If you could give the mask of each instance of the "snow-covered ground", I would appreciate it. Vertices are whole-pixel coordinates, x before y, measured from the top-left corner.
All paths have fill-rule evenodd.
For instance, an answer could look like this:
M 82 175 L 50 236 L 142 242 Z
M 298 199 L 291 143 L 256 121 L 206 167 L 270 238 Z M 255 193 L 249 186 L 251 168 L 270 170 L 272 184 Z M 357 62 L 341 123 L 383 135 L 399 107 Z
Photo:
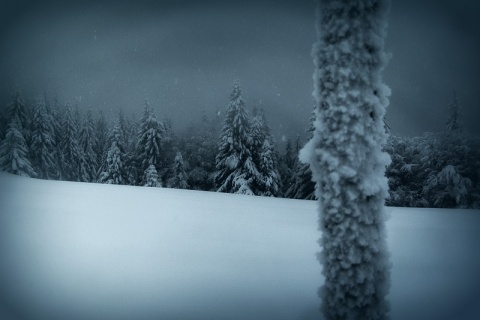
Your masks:
M 318 249 L 318 239 L 316 202 L 167 189 L 49 181 L 24 178 L 0 173 L 0 319 L 321 319 L 316 291 L 322 282 L 321 267 L 315 256 Z M 392 283 L 389 296 L 392 319 L 480 319 L 480 212 L 471 210 L 452 210 L 388 208 L 390 219 L 387 224 L 389 246 L 392 256 Z

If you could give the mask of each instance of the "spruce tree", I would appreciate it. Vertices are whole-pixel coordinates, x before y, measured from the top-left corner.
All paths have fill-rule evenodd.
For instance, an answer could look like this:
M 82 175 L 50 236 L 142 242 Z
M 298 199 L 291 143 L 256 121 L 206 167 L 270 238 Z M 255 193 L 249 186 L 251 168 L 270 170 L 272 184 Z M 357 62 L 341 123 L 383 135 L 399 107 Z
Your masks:
M 5 139 L 0 143 L 0 170 L 18 175 L 29 177 L 35 177 L 36 174 L 28 158 L 28 151 L 25 139 L 22 132 L 22 126 L 19 117 L 15 113 L 8 126 Z
M 215 168 L 215 159 L 218 148 L 217 142 L 218 138 L 217 122 L 215 118 L 209 119 L 206 114 L 203 114 L 201 123 L 194 123 L 187 128 L 179 137 L 178 145 L 183 157 L 185 163 L 188 164 L 188 181 L 189 187 L 195 190 L 214 191 L 214 186 L 212 174 Z
M 297 199 L 312 200 L 316 200 L 315 189 L 315 184 L 312 179 L 312 173 L 309 163 L 303 163 L 298 161 L 298 157 L 301 147 L 300 136 L 297 135 L 295 143 L 295 153 L 296 157 L 293 166 L 292 174 L 291 178 L 289 182 L 289 187 L 285 194 L 287 198 Z M 309 135 L 309 139 L 313 139 L 313 134 L 315 130 L 314 126 L 315 120 L 315 112 L 313 112 L 310 118 L 310 126 L 307 132 Z
M 38 177 L 44 179 L 57 179 L 59 175 L 59 171 L 58 164 L 55 157 L 56 150 L 55 143 L 55 133 L 46 107 L 47 103 L 45 96 L 36 100 L 31 128 L 31 140 L 30 152 L 32 165 L 37 174 Z
M 46 105 L 48 120 L 53 130 L 53 134 L 52 136 L 55 148 L 53 154 L 54 159 L 56 167 L 56 176 L 53 178 L 59 181 L 62 177 L 61 167 L 61 152 L 60 148 L 63 137 L 63 130 L 61 122 L 62 117 L 60 114 L 58 107 L 58 102 L 57 98 L 55 98 L 52 105 L 48 103 Z
M 96 178 L 98 179 L 103 169 L 102 166 L 106 163 L 108 150 L 109 149 L 108 138 L 109 129 L 108 124 L 102 111 L 100 109 L 100 114 L 98 119 L 95 124 L 95 140 L 94 151 L 96 155 L 96 163 L 98 164 L 98 168 L 96 174 Z
M 110 134 L 109 138 L 109 142 L 110 146 L 108 149 L 105 161 L 101 167 L 101 171 L 98 182 L 102 183 L 111 184 L 119 184 L 121 185 L 126 184 L 126 178 L 127 174 L 125 171 L 125 147 L 123 139 L 124 135 L 121 128 L 121 122 L 119 118 L 118 118 Z
M 386 205 L 401 207 L 424 207 L 428 206 L 428 202 L 423 194 L 423 189 L 425 181 L 427 175 L 425 170 L 422 165 L 422 159 L 419 147 L 421 145 L 425 146 L 425 142 L 422 142 L 425 138 L 430 139 L 426 136 L 411 138 L 394 136 L 390 135 L 384 150 L 389 153 L 392 160 L 390 164 L 386 169 L 386 175 L 388 179 L 389 191 L 389 196 L 386 201 Z
M 172 176 L 169 180 L 169 187 L 172 188 L 183 189 L 187 189 L 188 187 L 188 177 L 185 168 L 185 166 L 181 152 L 177 152 L 177 154 L 174 160 L 174 164 L 172 170 Z
M 19 87 L 16 87 L 15 91 L 12 96 L 11 100 L 9 102 L 6 107 L 6 119 L 7 123 L 11 123 L 11 122 L 16 116 L 19 121 L 20 127 L 25 138 L 26 131 L 28 128 L 28 114 L 25 102 L 20 91 Z
M 138 133 L 137 152 L 137 167 L 140 172 L 139 176 L 143 177 L 146 171 L 150 165 L 153 165 L 157 171 L 161 170 L 164 164 L 162 163 L 163 141 L 165 133 L 165 129 L 162 123 L 158 121 L 153 111 L 150 107 L 147 101 L 145 101 L 143 115 L 140 121 L 140 128 Z M 141 184 L 144 185 L 146 181 L 142 181 Z
M 92 110 L 87 110 L 86 116 L 84 118 L 80 132 L 79 144 L 84 156 L 85 169 L 84 173 L 86 173 L 80 177 L 80 181 L 87 182 L 92 182 L 96 181 L 96 174 L 98 165 L 97 162 L 97 155 L 94 150 L 95 146 L 97 143 L 95 133 L 95 125 L 91 111 Z
M 285 197 L 293 199 L 314 200 L 316 199 L 315 192 L 315 184 L 312 180 L 312 173 L 309 164 L 296 161 L 294 167 L 292 171 L 292 175 L 290 179 L 289 186 L 285 193 Z
M 245 108 L 245 102 L 243 99 L 241 87 L 236 82 L 230 95 L 230 101 L 223 124 L 220 140 L 218 153 L 216 157 L 216 170 L 214 174 L 214 180 L 218 192 L 236 193 L 254 195 L 252 188 L 255 177 L 259 175 L 258 171 L 252 158 L 251 148 L 250 123 L 248 114 Z
M 162 185 L 159 178 L 158 173 L 154 165 L 152 163 L 145 171 L 145 175 L 143 179 L 144 183 L 144 186 L 149 187 L 162 187 Z
M 3 110 L 0 109 L 0 142 L 4 140 L 5 137 L 8 124 L 6 117 L 5 111 L 4 113 Z
M 290 185 L 290 180 L 293 173 L 292 171 L 293 167 L 293 163 L 294 157 L 293 159 L 291 140 L 287 138 L 284 152 L 280 155 L 278 169 L 280 174 L 281 180 L 281 188 L 282 196 L 286 197 L 285 193 Z
M 389 266 L 386 240 L 384 203 L 388 190 L 385 168 L 391 159 L 381 150 L 387 139 L 383 121 L 388 100 L 389 89 L 382 83 L 381 73 L 387 59 L 383 51 L 386 26 L 386 2 L 382 0 L 346 0 L 340 1 L 320 0 L 317 21 L 318 40 L 313 49 L 315 68 L 314 80 L 316 107 L 316 116 L 314 137 L 301 152 L 301 160 L 310 163 L 319 201 L 319 226 L 322 232 L 321 242 L 322 250 L 318 257 L 322 264 L 325 281 L 319 292 L 322 302 L 322 311 L 326 319 L 386 319 L 388 315 L 388 304 L 385 297 L 389 287 Z
M 451 104 L 449 106 L 449 115 L 446 128 L 448 133 L 456 132 L 457 131 L 461 128 L 460 121 L 460 110 L 458 101 L 457 96 L 455 91 L 453 91 L 453 100 Z
M 60 142 L 60 153 L 61 165 L 62 179 L 69 181 L 80 181 L 80 177 L 84 174 L 85 168 L 83 154 L 78 141 L 78 124 L 75 120 L 75 116 L 73 108 L 69 105 L 66 106 L 66 111 L 62 125 L 62 139 Z
M 281 180 L 279 172 L 277 169 L 276 157 L 274 153 L 274 148 L 270 138 L 266 138 L 263 143 L 262 147 L 260 151 L 260 157 L 259 161 L 258 170 L 260 174 L 260 181 L 256 181 L 259 188 L 257 195 L 275 197 L 281 195 Z
M 419 151 L 422 156 L 423 162 L 422 170 L 426 173 L 427 177 L 423 183 L 423 194 L 427 199 L 429 207 L 456 208 L 467 208 L 472 206 L 477 200 L 475 195 L 476 185 L 478 182 L 479 169 L 478 154 L 473 137 L 467 134 L 463 129 L 460 116 L 461 112 L 457 97 L 454 91 L 453 101 L 449 108 L 449 115 L 446 128 L 443 132 L 436 134 L 429 134 L 430 138 L 425 145 L 421 147 Z
M 258 175 L 254 177 L 252 188 L 252 190 L 255 195 L 266 196 L 278 196 L 280 193 L 280 186 L 281 184 L 280 175 L 277 168 L 277 160 L 274 152 L 273 139 L 270 132 L 270 128 L 265 118 L 263 110 L 255 110 L 255 116 L 252 122 L 251 137 L 251 149 L 253 161 L 257 169 Z

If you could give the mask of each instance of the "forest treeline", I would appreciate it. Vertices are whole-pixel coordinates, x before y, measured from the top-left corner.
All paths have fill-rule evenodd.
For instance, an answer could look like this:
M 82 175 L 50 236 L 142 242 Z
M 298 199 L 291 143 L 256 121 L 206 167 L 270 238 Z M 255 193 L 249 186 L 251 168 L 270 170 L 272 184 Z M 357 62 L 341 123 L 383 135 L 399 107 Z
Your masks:
M 18 87 L 0 114 L 0 170 L 19 175 L 43 179 L 187 189 L 302 199 L 316 199 L 309 166 L 298 161 L 298 154 L 304 143 L 300 138 L 286 139 L 281 151 L 272 135 L 264 110 L 254 108 L 250 115 L 243 99 L 240 85 L 235 82 L 225 112 L 203 116 L 180 133 L 175 131 L 168 117 L 158 118 L 149 101 L 144 101 L 142 118 L 126 117 L 121 110 L 110 124 L 101 111 L 94 115 L 91 110 L 84 112 L 71 105 L 59 105 L 58 100 L 50 101 L 45 94 L 27 105 Z M 391 135 L 385 148 L 393 160 L 386 170 L 390 192 L 386 205 L 412 207 L 480 208 L 480 139 L 462 130 L 458 101 L 455 97 L 450 106 L 450 114 L 444 131 L 410 138 Z M 312 127 L 308 131 L 312 135 Z

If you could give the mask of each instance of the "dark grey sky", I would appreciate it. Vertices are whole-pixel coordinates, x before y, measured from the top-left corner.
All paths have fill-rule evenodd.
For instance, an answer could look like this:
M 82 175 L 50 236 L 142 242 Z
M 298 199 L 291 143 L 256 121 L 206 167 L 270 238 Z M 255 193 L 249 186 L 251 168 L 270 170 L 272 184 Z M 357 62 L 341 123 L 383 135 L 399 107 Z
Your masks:
M 18 84 L 27 97 L 32 98 L 42 93 L 57 94 L 61 103 L 78 103 L 80 107 L 116 111 L 121 107 L 127 114 L 132 110 L 140 111 L 144 99 L 148 99 L 156 109 L 159 116 L 169 115 L 178 129 L 194 120 L 204 110 L 211 115 L 216 109 L 225 110 L 233 80 L 240 79 L 248 107 L 261 103 L 276 135 L 301 133 L 308 124 L 308 119 L 313 106 L 312 89 L 313 64 L 310 53 L 315 37 L 313 0 L 281 1 L 67 1 L 0 1 L 0 72 L 1 76 L 0 105 L 7 101 L 14 86 Z M 388 111 L 389 124 L 395 134 L 410 135 L 443 129 L 453 89 L 457 91 L 467 127 L 480 133 L 477 123 L 480 118 L 480 45 L 480 6 L 477 1 L 397 0 L 392 3 L 386 48 L 393 56 L 384 73 L 385 82 L 392 88 L 391 105 Z

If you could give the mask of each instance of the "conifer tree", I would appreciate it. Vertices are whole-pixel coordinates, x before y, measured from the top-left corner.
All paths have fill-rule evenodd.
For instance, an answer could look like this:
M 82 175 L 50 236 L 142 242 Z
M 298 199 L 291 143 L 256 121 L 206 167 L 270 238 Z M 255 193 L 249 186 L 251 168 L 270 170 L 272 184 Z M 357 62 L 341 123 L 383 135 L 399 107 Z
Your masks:
M 5 138 L 0 145 L 0 170 L 18 175 L 29 177 L 35 177 L 36 174 L 28 158 L 28 151 L 22 131 L 22 126 L 19 118 L 16 113 L 11 120 L 8 127 Z
M 312 173 L 310 169 L 310 165 L 308 163 L 304 163 L 296 161 L 294 165 L 293 172 L 290 180 L 289 187 L 286 191 L 285 196 L 292 199 L 314 200 L 316 199 L 315 192 L 315 183 L 312 182 Z
M 185 168 L 185 166 L 181 152 L 177 152 L 177 154 L 174 160 L 174 164 L 172 170 L 172 176 L 169 180 L 169 187 L 172 188 L 183 189 L 187 189 L 188 187 L 188 177 Z
M 236 193 L 254 195 L 252 188 L 255 177 L 259 175 L 258 171 L 253 161 L 250 146 L 251 146 L 250 125 L 248 114 L 245 108 L 245 103 L 242 96 L 242 91 L 239 84 L 235 83 L 232 91 L 230 95 L 230 101 L 223 124 L 218 153 L 216 157 L 216 170 L 214 174 L 214 180 L 218 192 Z
M 31 132 L 31 145 L 30 150 L 32 165 L 37 174 L 38 177 L 44 179 L 57 179 L 59 175 L 58 169 L 58 164 L 55 157 L 56 150 L 55 145 L 55 134 L 53 126 L 46 107 L 47 103 L 45 96 L 44 97 L 37 99 L 34 109 L 34 113 L 32 121 Z
M 3 110 L 0 109 L 0 142 L 4 140 L 8 124 L 6 117 L 5 111 L 4 113 Z
M 150 107 L 147 101 L 145 101 L 143 115 L 140 121 L 140 127 L 138 135 L 137 150 L 137 165 L 142 177 L 150 165 L 154 165 L 157 171 L 161 170 L 163 163 L 162 164 L 163 141 L 165 129 L 162 123 L 158 121 L 153 111 Z M 145 181 L 141 183 L 144 185 Z
M 297 136 L 295 143 L 295 152 L 296 158 L 293 167 L 292 174 L 291 178 L 289 182 L 289 187 L 285 194 L 287 198 L 297 199 L 312 200 L 316 200 L 315 189 L 315 184 L 312 179 L 312 173 L 309 163 L 305 163 L 298 161 L 298 157 L 301 147 L 300 136 Z M 310 118 L 310 126 L 307 132 L 309 135 L 309 139 L 313 139 L 313 134 L 315 130 L 314 126 L 315 120 L 315 113 L 313 112 Z
M 61 123 L 62 116 L 60 115 L 58 107 L 58 101 L 56 97 L 52 104 L 46 103 L 46 106 L 48 121 L 50 123 L 53 130 L 53 134 L 52 136 L 54 144 L 54 149 L 53 156 L 56 168 L 56 175 L 53 179 L 60 180 L 62 176 L 61 167 L 62 169 L 61 162 L 61 152 L 60 148 L 63 137 L 63 129 Z
M 294 155 L 294 154 L 291 141 L 289 138 L 286 143 L 284 156 L 283 159 L 283 160 L 286 165 L 290 170 L 292 169 L 297 157 L 297 154 Z
M 277 159 L 274 150 L 270 128 L 265 118 L 263 110 L 256 110 L 252 124 L 251 135 L 252 144 L 251 146 L 252 158 L 258 172 L 258 175 L 254 177 L 252 188 L 252 190 L 255 195 L 268 196 L 278 196 L 280 193 L 280 187 L 281 183 L 280 179 L 280 175 L 277 169 Z
M 126 119 L 124 123 L 124 130 L 126 134 L 125 149 L 125 169 L 127 173 L 126 180 L 126 184 L 131 185 L 137 185 L 139 180 L 138 175 L 136 153 L 137 141 L 138 125 L 136 122 L 134 115 L 131 119 Z
M 81 127 L 80 132 L 79 144 L 84 156 L 85 169 L 84 173 L 86 174 L 80 177 L 80 181 L 87 182 L 92 182 L 96 181 L 97 163 L 97 156 L 94 150 L 95 146 L 97 143 L 95 133 L 95 125 L 91 111 L 92 110 L 87 110 L 86 114 Z
M 388 179 L 389 189 L 390 194 L 386 201 L 386 205 L 401 207 L 424 207 L 428 206 L 428 202 L 423 194 L 423 189 L 427 173 L 423 167 L 419 147 L 426 144 L 420 140 L 429 139 L 427 136 L 413 138 L 399 137 L 390 135 L 384 150 L 389 153 L 392 161 L 386 169 L 386 175 Z
M 98 179 L 103 169 L 102 166 L 106 163 L 108 150 L 110 146 L 109 147 L 108 141 L 109 129 L 108 124 L 102 111 L 100 109 L 100 114 L 98 119 L 95 125 L 95 140 L 94 151 L 96 155 L 96 162 L 98 165 L 96 176 Z
M 162 187 L 162 185 L 159 178 L 158 173 L 154 165 L 152 164 L 145 170 L 145 175 L 143 179 L 144 183 L 144 186 L 149 187 Z
M 253 112 L 253 119 L 251 123 L 251 145 L 252 157 L 257 165 L 259 162 L 259 157 L 263 144 L 264 140 L 270 135 L 270 129 L 267 124 L 265 118 L 263 110 L 259 110 L 256 106 Z
M 279 172 L 277 169 L 276 157 L 274 153 L 273 143 L 272 145 L 270 138 L 266 138 L 263 143 L 260 153 L 260 157 L 259 161 L 258 170 L 260 174 L 260 181 L 257 180 L 257 184 L 259 188 L 257 195 L 275 197 L 281 195 L 280 189 L 281 185 L 281 181 Z
M 11 99 L 6 107 L 6 119 L 7 123 L 11 123 L 14 117 L 17 117 L 23 134 L 25 139 L 26 131 L 28 128 L 28 114 L 25 102 L 20 91 L 19 87 L 16 87 L 15 91 Z
M 118 118 L 110 134 L 109 138 L 109 142 L 110 146 L 108 149 L 106 158 L 101 168 L 101 171 L 98 182 L 102 183 L 111 184 L 126 184 L 125 159 L 125 148 L 123 139 L 124 135 L 121 128 L 121 123 L 119 118 Z
M 78 124 L 75 120 L 75 116 L 73 108 L 67 104 L 62 127 L 62 134 L 63 138 L 60 142 L 60 152 L 62 179 L 69 181 L 80 181 L 80 177 L 85 174 L 85 167 L 83 154 L 78 141 Z
M 387 59 L 383 51 L 386 26 L 386 0 L 346 0 L 340 1 L 320 0 L 317 21 L 318 40 L 313 49 L 315 68 L 314 80 L 316 107 L 315 135 L 301 152 L 301 160 L 310 163 L 319 201 L 319 224 L 322 232 L 320 260 L 322 264 L 325 281 L 319 292 L 322 302 L 322 311 L 326 319 L 386 319 L 388 315 L 388 304 L 385 297 L 389 286 L 389 266 L 385 230 L 384 204 L 388 191 L 385 169 L 389 162 L 389 156 L 381 150 L 387 139 L 383 121 L 388 100 L 389 89 L 382 83 L 381 73 Z
M 471 206 L 477 201 L 475 196 L 476 184 L 478 184 L 479 169 L 478 152 L 474 146 L 474 139 L 465 132 L 461 123 L 460 113 L 460 108 L 456 94 L 454 91 L 453 101 L 449 108 L 449 115 L 445 132 L 434 134 L 429 134 L 429 138 L 419 150 L 423 160 L 421 170 L 426 173 L 426 178 L 423 182 L 423 194 L 428 202 L 428 207 L 459 208 L 466 208 Z
M 447 129 L 446 127 L 448 133 L 454 132 L 460 129 L 461 128 L 460 121 L 460 110 L 458 101 L 457 96 L 455 91 L 453 91 L 453 100 L 449 107 L 449 116 L 447 122 Z
M 188 182 L 189 188 L 196 190 L 212 191 L 214 188 L 213 178 L 212 174 L 215 168 L 215 159 L 218 148 L 217 142 L 218 138 L 217 122 L 216 118 L 209 119 L 206 114 L 203 114 L 201 124 L 194 123 L 185 130 L 184 134 L 180 135 L 178 144 L 184 160 L 188 167 Z

